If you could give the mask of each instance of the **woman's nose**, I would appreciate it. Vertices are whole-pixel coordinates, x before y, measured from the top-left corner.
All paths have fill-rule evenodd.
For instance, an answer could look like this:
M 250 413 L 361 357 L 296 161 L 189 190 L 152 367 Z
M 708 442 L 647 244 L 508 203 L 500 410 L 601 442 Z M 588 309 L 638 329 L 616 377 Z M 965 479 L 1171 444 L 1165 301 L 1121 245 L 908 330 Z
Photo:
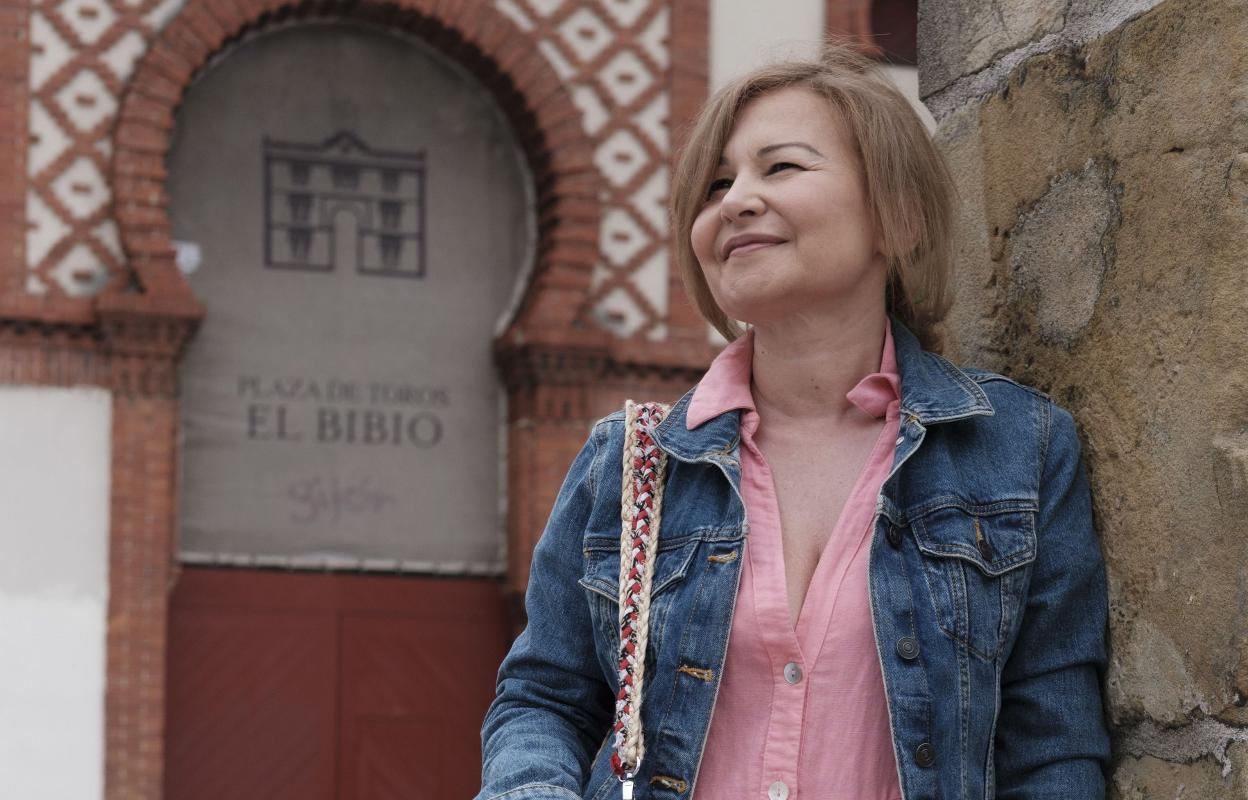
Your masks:
M 765 203 L 760 193 L 758 184 L 751 179 L 738 176 L 720 200 L 720 213 L 725 221 L 731 221 L 747 215 L 757 216 L 765 210 Z

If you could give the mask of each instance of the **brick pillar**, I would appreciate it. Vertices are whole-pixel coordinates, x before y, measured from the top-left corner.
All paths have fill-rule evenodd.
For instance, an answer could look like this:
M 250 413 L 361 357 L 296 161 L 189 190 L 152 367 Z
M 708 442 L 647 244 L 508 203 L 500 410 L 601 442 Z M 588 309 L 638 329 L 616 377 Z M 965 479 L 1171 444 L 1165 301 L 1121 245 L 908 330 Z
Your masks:
M 533 549 L 542 533 L 567 470 L 587 438 L 593 422 L 598 416 L 592 406 L 592 386 L 601 379 L 607 358 L 606 341 L 602 333 L 587 333 L 588 346 L 568 344 L 501 347 L 498 358 L 507 388 L 508 496 L 507 531 L 508 568 L 504 591 L 514 634 L 524 626 L 523 597 L 527 585 Z
M 176 573 L 176 435 L 179 415 L 176 394 L 176 360 L 197 319 L 111 314 L 104 319 L 104 352 L 113 389 L 112 465 L 107 663 L 105 698 L 105 797 L 109 800 L 147 800 L 162 797 L 168 600 Z

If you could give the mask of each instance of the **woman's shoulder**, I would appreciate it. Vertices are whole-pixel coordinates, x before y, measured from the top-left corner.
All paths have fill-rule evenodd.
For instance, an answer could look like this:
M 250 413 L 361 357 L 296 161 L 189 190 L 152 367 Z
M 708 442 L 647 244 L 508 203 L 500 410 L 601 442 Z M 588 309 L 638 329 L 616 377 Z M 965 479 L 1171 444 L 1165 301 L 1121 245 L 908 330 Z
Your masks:
M 625 418 L 625 413 L 623 409 L 620 409 L 600 418 L 592 424 L 592 430 L 595 434 L 600 432 L 607 434 L 613 430 L 618 430 L 622 431 Z
M 1056 402 L 1050 394 L 1036 387 L 1000 373 L 969 365 L 959 365 L 959 369 L 977 385 L 986 395 L 995 410 L 1016 410 L 1026 408 L 1047 416 L 1070 416 L 1069 412 Z
M 959 365 L 959 369 L 976 383 L 983 388 L 986 393 L 993 392 L 1009 397 L 1016 397 L 1023 400 L 1021 392 L 1043 401 L 1052 402 L 1051 396 L 1045 392 L 1033 386 L 1024 383 L 1002 374 L 978 367 L 966 365 Z
M 624 438 L 625 418 L 625 413 L 622 409 L 613 412 L 596 420 L 591 426 L 589 436 L 590 441 L 597 449 L 609 448 L 615 445 L 622 447 Z
M 1048 450 L 1054 447 L 1070 447 L 1079 450 L 1077 423 L 1071 412 L 1055 401 L 1051 395 L 1036 387 L 999 373 L 973 366 L 959 365 L 959 369 L 978 385 L 985 393 L 994 409 L 993 419 L 999 424 L 1007 424 L 1016 419 L 1021 425 L 1025 419 L 1033 423 L 1029 427 L 1040 430 L 1044 438 L 1043 447 Z

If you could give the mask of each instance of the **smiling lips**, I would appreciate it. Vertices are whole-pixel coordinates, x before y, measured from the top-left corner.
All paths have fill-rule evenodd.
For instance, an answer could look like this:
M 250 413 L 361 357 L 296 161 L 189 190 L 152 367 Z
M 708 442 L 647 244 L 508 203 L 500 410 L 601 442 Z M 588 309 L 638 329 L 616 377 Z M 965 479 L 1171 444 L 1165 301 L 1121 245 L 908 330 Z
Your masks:
M 724 261 L 734 254 L 743 255 L 786 241 L 778 237 L 762 234 L 741 234 L 730 238 L 726 243 L 722 251 Z

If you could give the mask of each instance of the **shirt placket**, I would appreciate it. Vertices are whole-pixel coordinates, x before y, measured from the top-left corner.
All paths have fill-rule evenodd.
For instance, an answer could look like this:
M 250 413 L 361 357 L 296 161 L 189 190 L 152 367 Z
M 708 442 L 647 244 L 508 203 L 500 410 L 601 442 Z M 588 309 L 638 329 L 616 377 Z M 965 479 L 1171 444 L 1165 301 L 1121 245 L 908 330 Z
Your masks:
M 806 664 L 788 609 L 787 586 L 783 561 L 783 544 L 779 537 L 780 523 L 773 476 L 764 458 L 753 442 L 752 434 L 756 424 L 756 417 L 743 427 L 742 442 L 752 463 L 752 484 L 746 488 L 754 496 L 746 501 L 754 514 L 766 514 L 771 524 L 754 528 L 753 532 L 768 531 L 765 537 L 754 539 L 746 550 L 754 576 L 753 584 L 755 613 L 771 669 L 768 677 L 772 684 L 772 699 L 764 741 L 763 765 L 758 796 L 770 800 L 789 800 L 797 797 L 798 781 L 797 769 L 801 748 L 811 665 Z

